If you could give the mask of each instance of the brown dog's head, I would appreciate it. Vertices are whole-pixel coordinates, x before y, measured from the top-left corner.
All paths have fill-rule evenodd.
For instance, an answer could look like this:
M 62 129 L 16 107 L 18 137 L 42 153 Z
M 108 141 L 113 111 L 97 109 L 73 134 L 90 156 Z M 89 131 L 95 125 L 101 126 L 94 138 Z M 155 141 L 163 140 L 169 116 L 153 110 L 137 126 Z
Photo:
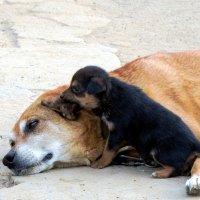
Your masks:
M 70 102 L 76 103 L 80 105 L 82 107 L 89 110 L 99 107 L 100 100 L 103 96 L 108 95 L 111 88 L 111 85 L 109 77 L 107 73 L 102 69 L 98 67 L 94 66 L 87 66 L 77 71 L 74 75 L 72 79 L 70 87 L 65 91 L 62 93 L 60 97 L 64 100 Z
M 43 100 L 42 99 L 41 104 L 57 112 L 67 119 L 70 120 L 75 120 L 78 116 L 79 113 L 81 109 L 79 105 L 75 103 L 69 103 L 65 102 L 59 97 L 54 97 L 52 98 L 47 100 Z
M 60 95 L 68 87 L 64 86 L 47 92 L 42 95 L 31 105 L 25 110 L 16 123 L 12 131 L 10 140 L 11 150 L 3 157 L 3 164 L 9 168 L 15 175 L 24 175 L 38 173 L 42 171 L 50 169 L 54 167 L 64 167 L 80 165 L 88 165 L 98 157 L 102 153 L 105 140 L 102 137 L 100 119 L 91 112 L 84 110 L 82 110 L 76 120 L 67 120 L 59 114 L 48 107 L 41 105 L 41 101 L 47 102 L 53 99 L 58 99 Z

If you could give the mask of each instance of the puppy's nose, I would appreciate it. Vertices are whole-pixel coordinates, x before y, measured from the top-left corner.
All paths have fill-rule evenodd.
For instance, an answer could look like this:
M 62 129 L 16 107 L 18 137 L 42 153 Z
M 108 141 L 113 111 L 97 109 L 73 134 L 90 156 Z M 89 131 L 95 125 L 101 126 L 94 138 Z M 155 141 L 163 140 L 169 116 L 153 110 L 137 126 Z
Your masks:
M 64 95 L 65 94 L 61 93 L 60 97 L 63 101 L 64 97 Z
M 10 169 L 14 168 L 15 164 L 14 166 L 14 158 L 16 154 L 17 153 L 13 150 L 10 150 L 5 156 L 2 161 L 4 165 L 8 167 Z

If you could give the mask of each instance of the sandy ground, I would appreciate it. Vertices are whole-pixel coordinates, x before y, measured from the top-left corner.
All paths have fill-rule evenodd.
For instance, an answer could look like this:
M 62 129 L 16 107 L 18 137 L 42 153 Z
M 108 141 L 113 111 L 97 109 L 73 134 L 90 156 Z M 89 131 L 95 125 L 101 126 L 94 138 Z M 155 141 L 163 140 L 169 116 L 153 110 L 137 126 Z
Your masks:
M 9 149 L 7 137 L 20 113 L 40 94 L 44 91 L 69 82 L 72 74 L 79 68 L 85 65 L 91 64 L 103 66 L 107 70 L 115 69 L 121 65 L 138 57 L 161 51 L 179 51 L 200 48 L 200 0 L 105 0 L 21 0 L 0 0 L 0 128 L 0 160 Z M 7 177 L 8 170 L 0 164 L 0 200 L 6 200 L 63 199 L 69 200 L 74 199 L 106 199 L 134 199 L 138 200 L 155 199 L 188 199 L 184 187 L 187 177 L 181 177 L 162 180 L 154 179 L 150 177 L 152 169 L 141 167 L 112 166 L 102 170 L 97 170 L 87 167 L 53 170 L 40 174 L 23 177 Z

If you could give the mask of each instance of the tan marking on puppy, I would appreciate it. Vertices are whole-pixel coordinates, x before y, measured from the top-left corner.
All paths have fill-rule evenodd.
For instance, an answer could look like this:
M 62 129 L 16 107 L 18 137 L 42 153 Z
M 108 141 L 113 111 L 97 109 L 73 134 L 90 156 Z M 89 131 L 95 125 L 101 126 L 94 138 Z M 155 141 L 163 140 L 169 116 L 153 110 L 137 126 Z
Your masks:
M 167 178 L 171 176 L 174 171 L 174 168 L 169 166 L 164 166 L 164 168 L 160 170 L 158 170 L 152 173 L 152 177 L 157 178 Z
M 79 85 L 79 84 L 75 79 L 73 82 L 72 80 L 71 86 L 75 86 Z
M 107 166 L 111 163 L 113 159 L 116 155 L 116 152 L 107 150 L 104 150 L 103 155 L 101 158 L 91 164 L 92 169 L 93 168 L 97 168 L 101 169 Z
M 150 154 L 155 162 L 162 166 L 164 169 L 159 170 L 152 173 L 152 177 L 157 178 L 155 177 L 160 178 L 166 178 L 170 177 L 170 175 L 174 172 L 174 168 L 170 166 L 168 166 L 162 165 L 164 164 L 160 162 L 156 159 L 155 155 L 156 153 L 154 149 L 150 152 Z
M 81 96 L 74 95 L 74 97 L 80 104 L 81 105 L 86 109 L 92 110 L 93 109 L 98 107 L 99 102 L 97 98 L 93 95 L 87 94 L 89 93 L 85 93 L 83 94 L 85 95 Z
M 92 168 L 97 168 L 101 169 L 109 165 L 117 154 L 118 151 L 113 150 L 109 150 L 108 148 L 108 144 L 109 138 L 108 136 L 103 152 L 102 155 L 98 160 L 94 161 L 91 165 Z

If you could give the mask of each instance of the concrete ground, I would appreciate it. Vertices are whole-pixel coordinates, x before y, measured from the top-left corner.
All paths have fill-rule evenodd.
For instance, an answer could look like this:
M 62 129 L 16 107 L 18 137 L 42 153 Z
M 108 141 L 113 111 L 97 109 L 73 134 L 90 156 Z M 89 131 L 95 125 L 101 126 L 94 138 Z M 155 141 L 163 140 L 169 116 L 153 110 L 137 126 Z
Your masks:
M 7 135 L 22 111 L 40 94 L 44 91 L 69 82 L 72 74 L 79 68 L 85 65 L 92 64 L 103 66 L 108 70 L 114 69 L 135 58 L 161 51 L 179 51 L 200 48 L 200 1 L 194 0 L 108 0 L 22 0 L 0 0 L 0 128 L 0 160 L 9 148 Z M 115 166 L 100 170 L 91 169 L 87 167 L 53 170 L 40 174 L 23 177 L 7 177 L 8 170 L 0 164 L 0 200 L 5 200 L 64 199 L 104 199 L 135 199 L 139 200 L 148 199 L 191 199 L 186 196 L 184 185 L 188 177 L 182 177 L 167 179 L 152 179 L 150 175 L 153 169 L 142 167 L 133 167 Z

